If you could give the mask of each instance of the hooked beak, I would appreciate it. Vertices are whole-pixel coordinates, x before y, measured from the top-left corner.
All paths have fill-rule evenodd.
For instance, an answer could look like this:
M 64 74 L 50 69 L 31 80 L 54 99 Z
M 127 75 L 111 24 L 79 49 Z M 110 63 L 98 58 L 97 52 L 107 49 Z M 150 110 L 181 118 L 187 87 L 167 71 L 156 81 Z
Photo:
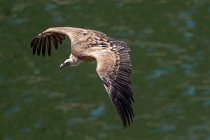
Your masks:
M 61 64 L 60 67 L 61 68 L 71 66 L 71 63 L 69 62 L 65 62 Z

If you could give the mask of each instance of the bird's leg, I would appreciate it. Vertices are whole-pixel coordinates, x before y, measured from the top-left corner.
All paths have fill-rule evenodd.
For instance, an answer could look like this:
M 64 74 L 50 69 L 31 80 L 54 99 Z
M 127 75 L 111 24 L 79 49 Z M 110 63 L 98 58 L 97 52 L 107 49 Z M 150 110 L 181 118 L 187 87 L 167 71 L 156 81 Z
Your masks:
M 69 59 L 65 60 L 64 63 L 63 62 L 60 66 L 61 68 L 64 67 L 68 67 L 77 66 L 83 61 L 79 59 L 72 54 L 71 53 Z

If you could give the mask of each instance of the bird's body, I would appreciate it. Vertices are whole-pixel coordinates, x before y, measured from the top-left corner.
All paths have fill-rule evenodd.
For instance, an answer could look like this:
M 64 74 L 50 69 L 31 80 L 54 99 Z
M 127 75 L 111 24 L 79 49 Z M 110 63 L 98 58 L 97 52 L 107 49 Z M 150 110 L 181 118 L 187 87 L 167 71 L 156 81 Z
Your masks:
M 46 48 L 49 56 L 51 55 L 51 49 L 52 43 L 57 50 L 59 44 L 61 44 L 63 40 L 68 36 L 71 40 L 71 53 L 68 59 L 64 61 L 64 63 L 60 65 L 60 67 L 71 66 L 78 66 L 81 62 L 90 61 L 97 61 L 97 66 L 96 70 L 106 89 L 112 102 L 116 108 L 117 111 L 123 123 L 124 127 L 131 124 L 130 123 L 133 119 L 134 115 L 132 107 L 133 99 L 133 95 L 130 86 L 131 69 L 131 65 L 129 53 L 130 50 L 128 46 L 125 42 L 116 40 L 107 36 L 104 33 L 93 30 L 69 27 L 53 27 L 55 28 L 50 28 L 45 31 L 32 40 L 31 45 L 33 50 L 33 54 L 37 53 L 39 56 L 42 51 L 42 55 L 45 56 Z

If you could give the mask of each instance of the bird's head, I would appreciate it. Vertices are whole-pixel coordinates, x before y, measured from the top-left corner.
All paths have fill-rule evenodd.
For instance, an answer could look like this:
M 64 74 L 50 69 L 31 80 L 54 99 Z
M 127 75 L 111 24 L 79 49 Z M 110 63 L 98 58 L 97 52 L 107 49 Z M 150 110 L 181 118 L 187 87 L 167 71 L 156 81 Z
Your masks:
M 83 61 L 79 59 L 78 58 L 71 54 L 68 60 L 67 58 L 64 62 L 64 64 L 63 62 L 60 66 L 60 68 L 66 67 L 70 67 L 77 66 Z

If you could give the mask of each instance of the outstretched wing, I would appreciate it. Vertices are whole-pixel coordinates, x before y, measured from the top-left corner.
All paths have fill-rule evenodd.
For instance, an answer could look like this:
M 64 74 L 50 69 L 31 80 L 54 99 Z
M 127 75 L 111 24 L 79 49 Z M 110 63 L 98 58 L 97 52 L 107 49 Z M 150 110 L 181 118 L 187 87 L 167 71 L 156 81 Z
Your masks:
M 133 121 L 134 113 L 132 108 L 132 104 L 134 101 L 133 96 L 130 85 L 131 83 L 130 79 L 131 77 L 131 64 L 129 54 L 130 49 L 129 48 L 126 43 L 125 43 L 121 41 L 112 40 L 109 45 L 105 48 L 99 47 L 93 51 L 92 56 L 96 58 L 97 62 L 97 72 L 101 80 L 102 80 L 111 100 L 115 107 L 123 123 L 124 127 L 131 124 L 129 123 Z
M 47 31 L 46 29 L 46 31 L 40 34 L 31 41 L 31 47 L 33 51 L 33 54 L 37 53 L 38 57 L 42 51 L 42 55 L 45 56 L 46 49 L 47 49 L 48 55 L 51 56 L 51 50 L 52 44 L 54 45 L 55 49 L 57 49 L 59 44 L 62 44 L 62 42 L 67 36 L 64 34 L 59 32 L 53 31 Z

